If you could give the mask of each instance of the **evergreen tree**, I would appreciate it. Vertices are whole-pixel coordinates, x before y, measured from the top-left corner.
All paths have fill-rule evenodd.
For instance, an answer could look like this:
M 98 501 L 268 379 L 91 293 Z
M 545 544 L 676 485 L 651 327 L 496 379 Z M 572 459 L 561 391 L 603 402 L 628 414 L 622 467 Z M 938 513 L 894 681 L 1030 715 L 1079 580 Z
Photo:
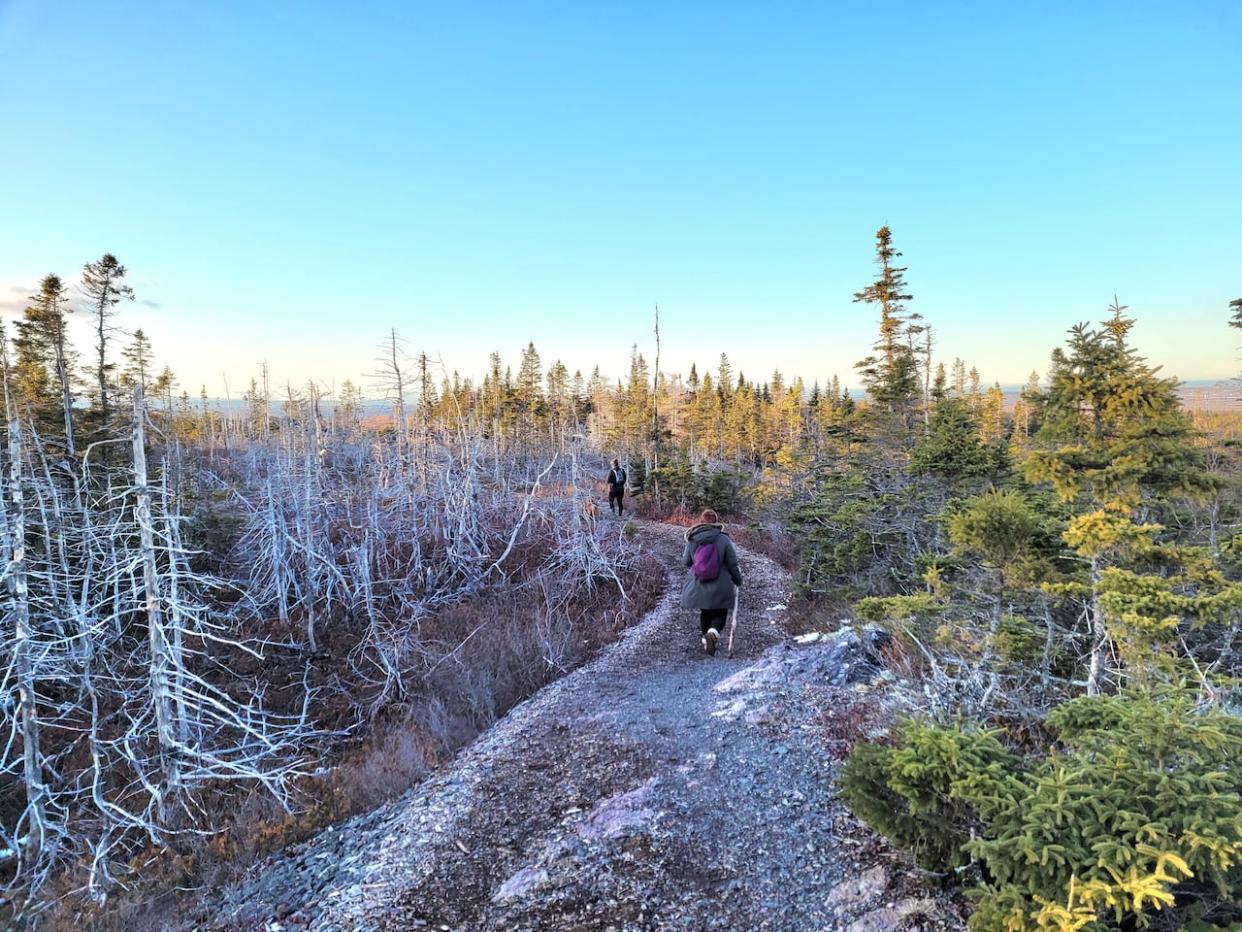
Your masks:
M 31 408 L 47 431 L 59 420 L 62 427 L 66 454 L 72 457 L 75 453 L 74 422 L 74 400 L 72 380 L 76 356 L 68 341 L 66 313 L 69 300 L 66 287 L 57 275 L 48 275 L 41 281 L 39 291 L 33 296 L 17 326 L 17 335 L 14 341 L 16 352 L 16 386 L 19 399 Z
M 516 388 L 518 401 L 525 412 L 533 411 L 543 399 L 542 386 L 543 381 L 542 362 L 532 341 L 524 350 L 517 378 Z
M 981 440 L 986 444 L 997 444 L 1003 440 L 1005 431 L 1004 414 L 1004 395 L 997 382 L 988 391 L 984 397 L 980 409 L 980 432 Z
M 1020 754 L 1005 748 L 996 731 L 967 724 L 940 726 L 909 719 L 883 744 L 860 742 L 841 771 L 842 796 L 859 817 L 914 855 L 922 866 L 941 873 L 974 862 L 983 882 L 969 894 L 977 903 L 968 926 L 976 932 L 1008 930 L 1202 929 L 1225 928 L 1193 920 L 1211 914 L 1236 927 L 1237 864 L 1242 855 L 1242 778 L 1235 764 L 1242 751 L 1242 722 L 1219 707 L 1199 708 L 1194 695 L 1133 693 L 1120 696 L 1079 697 L 1054 708 L 1031 734 L 1048 734 L 1047 748 Z
M 135 296 L 132 288 L 124 282 L 128 270 L 111 254 L 107 253 L 97 260 L 84 266 L 81 289 L 94 318 L 95 344 L 94 364 L 88 369 L 93 381 L 92 406 L 99 429 L 106 432 L 110 425 L 112 408 L 110 394 L 114 388 L 116 363 L 109 358 L 108 347 L 115 329 L 110 322 L 116 315 L 115 307 L 123 300 L 133 300 Z
M 1028 479 L 1048 482 L 1065 501 L 1075 503 L 1077 513 L 1064 532 L 1064 541 L 1088 563 L 1090 576 L 1083 594 L 1088 603 L 1093 635 L 1088 674 L 1088 693 L 1101 691 L 1107 671 L 1102 667 L 1110 640 L 1128 657 L 1148 657 L 1159 625 L 1144 627 L 1118 613 L 1119 598 L 1114 591 L 1118 576 L 1108 571 L 1149 553 L 1159 528 L 1139 520 L 1139 508 L 1151 494 L 1195 496 L 1211 492 L 1212 480 L 1207 476 L 1176 391 L 1176 380 L 1162 377 L 1129 347 L 1128 336 L 1134 321 L 1124 316 L 1124 308 L 1115 302 L 1102 330 L 1080 324 L 1071 329 L 1067 348 L 1054 350 L 1047 389 L 1038 397 L 1038 415 L 1042 419 L 1036 446 L 1024 463 Z M 1136 577 L 1126 579 L 1126 584 L 1140 589 L 1147 584 Z
M 933 474 L 954 481 L 982 478 L 990 474 L 993 467 L 992 459 L 980 439 L 979 427 L 968 406 L 960 398 L 945 398 L 936 405 L 927 432 L 917 443 L 912 453 L 910 468 L 913 474 Z
M 171 417 L 173 409 L 173 396 L 176 386 L 176 378 L 170 367 L 165 365 L 161 372 L 152 384 L 152 396 L 162 401 L 166 414 Z
M 943 363 L 938 365 L 933 383 L 930 390 L 930 396 L 933 406 L 947 398 L 949 393 L 946 371 Z
M 1040 380 L 1038 372 L 1032 372 L 1026 384 L 1015 403 L 1012 419 L 1012 428 L 1010 440 L 1010 451 L 1016 461 L 1022 459 L 1029 449 L 1031 435 L 1038 429 L 1038 422 L 1034 417 L 1034 412 L 1037 406 L 1040 393 Z
M 589 401 L 586 383 L 580 370 L 575 370 L 571 386 L 571 399 L 574 423 L 579 423 L 585 418 L 589 411 Z
M 956 358 L 953 365 L 952 386 L 953 395 L 959 398 L 965 398 L 967 390 L 967 371 L 965 361 L 960 358 Z
M 573 415 L 573 409 L 568 368 L 558 359 L 548 371 L 546 378 L 546 395 L 548 412 L 551 426 L 558 442 L 562 439 L 567 426 Z
M 151 380 L 154 363 L 152 347 L 143 330 L 139 328 L 134 332 L 131 343 L 121 353 L 126 363 L 121 376 L 121 385 L 131 392 L 135 385 L 141 385 L 145 390 Z M 252 389 L 256 396 L 260 394 L 258 386 L 252 381 Z
M 993 575 L 992 608 L 981 663 L 983 669 L 990 668 L 996 652 L 996 642 L 1000 629 L 1006 591 L 1011 582 L 1014 567 L 1027 553 L 1038 531 L 1038 518 L 1023 497 L 1014 491 L 994 491 L 966 500 L 963 509 L 949 520 L 949 535 L 954 548 L 961 552 L 982 558 L 984 567 Z M 995 688 L 995 671 L 991 671 Z
M 636 346 L 631 349 L 629 377 L 621 397 L 622 427 L 627 448 L 634 451 L 646 450 L 650 432 L 652 398 L 650 373 L 645 359 Z
M 880 269 L 879 278 L 854 295 L 854 302 L 879 305 L 880 311 L 879 337 L 872 355 L 856 364 L 862 375 L 868 394 L 879 405 L 909 421 L 916 402 L 922 394 L 917 363 L 905 303 L 913 298 L 906 290 L 904 275 L 907 269 L 894 265 L 894 260 L 902 254 L 892 247 L 891 231 L 886 225 L 876 233 L 876 262 Z
M 720 360 L 717 372 L 717 389 L 723 399 L 727 398 L 731 393 L 733 384 L 732 369 L 727 355 L 723 351 L 720 356 Z
M 700 390 L 695 397 L 692 407 L 690 418 L 693 436 L 697 439 L 698 447 L 692 449 L 692 454 L 723 456 L 722 417 L 722 406 L 720 394 L 716 391 L 712 375 L 708 373 L 703 376 Z
M 361 389 L 351 380 L 347 379 L 342 383 L 337 408 L 341 422 L 350 427 L 357 425 L 361 416 L 364 398 Z

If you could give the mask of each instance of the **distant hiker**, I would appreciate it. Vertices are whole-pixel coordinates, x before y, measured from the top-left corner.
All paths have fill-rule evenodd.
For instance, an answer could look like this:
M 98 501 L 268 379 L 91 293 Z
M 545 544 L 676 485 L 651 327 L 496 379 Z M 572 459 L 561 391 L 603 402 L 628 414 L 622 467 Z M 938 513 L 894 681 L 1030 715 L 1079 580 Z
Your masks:
M 735 587 L 741 587 L 742 581 L 734 544 L 725 532 L 716 512 L 709 509 L 703 512 L 698 523 L 686 531 L 683 564 L 690 568 L 682 593 L 682 608 L 700 610 L 703 648 L 710 655 L 714 655 L 719 637 L 724 630 L 729 610 L 735 606 Z
M 627 476 L 625 469 L 620 465 L 619 460 L 614 458 L 607 479 L 610 511 L 615 510 L 616 515 L 621 516 L 623 512 L 623 501 Z

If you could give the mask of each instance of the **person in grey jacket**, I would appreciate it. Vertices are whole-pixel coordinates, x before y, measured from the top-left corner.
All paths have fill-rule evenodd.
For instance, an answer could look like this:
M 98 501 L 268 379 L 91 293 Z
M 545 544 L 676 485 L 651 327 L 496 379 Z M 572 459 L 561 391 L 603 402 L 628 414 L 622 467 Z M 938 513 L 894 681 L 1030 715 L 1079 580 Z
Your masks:
M 719 570 L 715 578 L 701 579 L 694 568 L 688 572 L 680 601 L 684 609 L 699 609 L 701 617 L 702 643 L 705 651 L 710 655 L 714 655 L 720 634 L 724 631 L 728 613 L 734 606 L 736 587 L 741 587 L 742 581 L 735 547 L 729 536 L 725 533 L 716 513 L 710 509 L 703 512 L 698 523 L 686 531 L 683 564 L 689 568 L 711 562 L 712 554 L 706 553 L 696 560 L 700 546 L 711 545 L 716 549 L 715 564 Z

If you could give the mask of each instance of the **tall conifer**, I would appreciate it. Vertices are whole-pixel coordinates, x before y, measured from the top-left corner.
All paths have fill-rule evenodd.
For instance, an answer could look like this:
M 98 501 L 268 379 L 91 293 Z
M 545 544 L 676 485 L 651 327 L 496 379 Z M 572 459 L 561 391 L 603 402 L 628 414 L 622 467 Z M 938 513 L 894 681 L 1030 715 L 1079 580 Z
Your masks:
M 910 423 L 915 405 L 922 392 L 912 332 L 904 303 L 913 298 L 906 290 L 904 276 L 907 269 L 893 264 L 902 254 L 893 247 L 890 228 L 883 226 L 876 233 L 876 263 L 881 271 L 876 280 L 854 295 L 854 302 L 878 305 L 880 310 L 879 336 L 872 355 L 855 364 L 863 376 L 865 388 L 876 403 Z

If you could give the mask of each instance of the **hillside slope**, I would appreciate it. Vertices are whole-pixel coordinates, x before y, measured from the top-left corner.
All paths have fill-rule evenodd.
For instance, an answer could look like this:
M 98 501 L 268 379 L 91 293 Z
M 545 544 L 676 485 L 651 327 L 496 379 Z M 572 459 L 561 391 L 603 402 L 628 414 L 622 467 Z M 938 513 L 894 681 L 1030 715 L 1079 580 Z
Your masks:
M 858 828 L 836 800 L 832 778 L 837 763 L 812 733 L 822 729 L 817 702 L 808 701 L 808 690 L 848 690 L 877 674 L 865 645 L 850 633 L 803 646 L 786 640 L 782 630 L 791 581 L 770 559 L 739 548 L 744 576 L 736 656 L 708 658 L 699 648 L 697 620 L 679 608 L 681 529 L 645 524 L 640 532 L 669 568 L 667 593 L 657 608 L 601 656 L 519 706 L 459 756 L 452 766 L 386 807 L 338 826 L 256 868 L 244 883 L 211 902 L 190 925 L 210 929 L 390 929 L 517 930 L 942 928 L 935 905 L 890 891 L 886 868 L 861 863 L 850 853 L 874 846 L 849 836 Z

